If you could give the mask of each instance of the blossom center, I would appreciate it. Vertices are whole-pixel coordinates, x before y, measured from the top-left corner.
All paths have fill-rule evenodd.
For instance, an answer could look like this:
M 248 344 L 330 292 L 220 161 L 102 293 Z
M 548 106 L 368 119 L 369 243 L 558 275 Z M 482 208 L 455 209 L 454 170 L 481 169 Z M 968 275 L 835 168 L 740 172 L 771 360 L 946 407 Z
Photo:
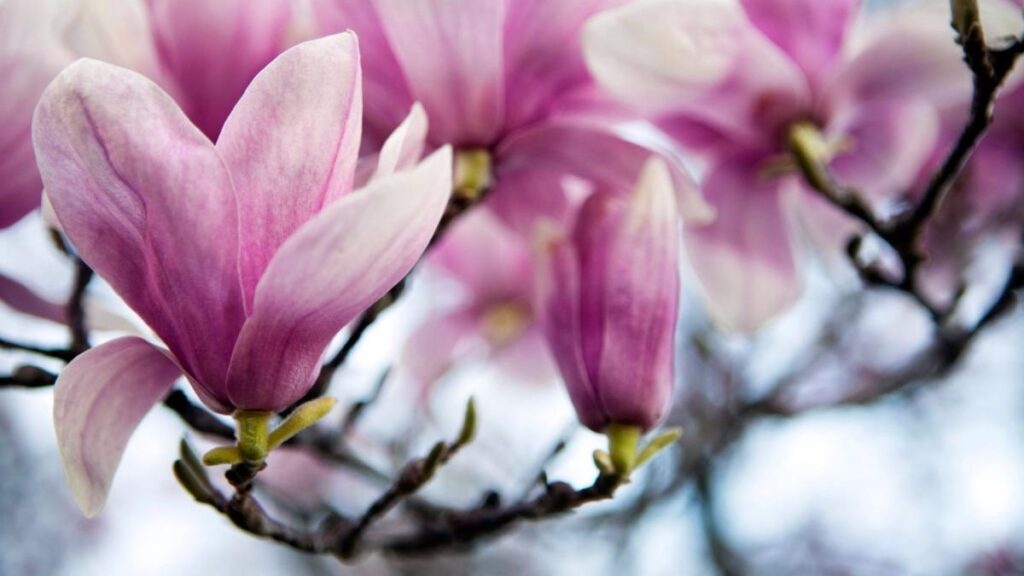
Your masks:
M 453 195 L 460 200 L 472 204 L 479 200 L 483 195 L 493 184 L 492 159 L 491 153 L 487 149 L 476 148 L 459 150 L 454 156 L 454 171 L 453 175 L 454 185 Z
M 520 302 L 504 302 L 489 307 L 484 313 L 481 321 L 483 334 L 490 344 L 494 346 L 502 346 L 509 343 L 520 335 L 532 319 L 532 314 L 528 306 Z

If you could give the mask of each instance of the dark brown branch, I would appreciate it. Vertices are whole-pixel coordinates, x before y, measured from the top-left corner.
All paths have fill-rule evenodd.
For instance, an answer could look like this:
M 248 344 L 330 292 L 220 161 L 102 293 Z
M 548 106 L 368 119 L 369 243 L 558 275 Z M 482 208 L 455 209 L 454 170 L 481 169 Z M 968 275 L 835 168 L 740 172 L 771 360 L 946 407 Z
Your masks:
M 50 348 L 17 342 L 0 337 L 0 348 L 22 351 L 67 362 L 74 358 L 75 354 L 70 350 L 62 348 Z
M 93 270 L 80 259 L 76 259 L 76 269 L 71 294 L 65 310 L 70 336 L 69 350 L 76 355 L 86 351 L 90 346 L 84 301 L 88 286 L 94 275 Z
M 622 484 L 622 479 L 615 476 L 599 476 L 591 486 L 578 490 L 563 482 L 548 483 L 543 493 L 537 497 L 503 508 L 493 508 L 486 505 L 464 512 L 450 514 L 412 534 L 395 538 L 381 544 L 380 549 L 387 553 L 404 556 L 421 555 L 448 549 L 462 548 L 486 538 L 493 537 L 521 521 L 534 521 L 561 515 L 593 502 L 610 499 Z
M 0 377 L 0 387 L 35 388 L 39 388 L 50 387 L 55 383 L 57 376 L 49 371 L 33 366 L 20 366 L 9 376 Z

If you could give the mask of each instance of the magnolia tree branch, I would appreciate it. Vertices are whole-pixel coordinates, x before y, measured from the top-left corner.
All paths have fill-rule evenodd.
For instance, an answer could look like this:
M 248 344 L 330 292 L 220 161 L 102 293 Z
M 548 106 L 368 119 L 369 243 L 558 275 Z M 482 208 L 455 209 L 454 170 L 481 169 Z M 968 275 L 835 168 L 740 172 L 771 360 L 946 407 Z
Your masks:
M 954 27 L 958 32 L 958 42 L 962 47 L 965 62 L 973 77 L 973 91 L 969 119 L 940 167 L 931 178 L 914 207 L 888 221 L 880 220 L 863 199 L 863 194 L 839 183 L 831 173 L 824 158 L 814 153 L 814 148 L 801 141 L 807 137 L 797 128 L 790 135 L 790 147 L 807 184 L 831 203 L 862 223 L 872 232 L 891 246 L 900 259 L 902 270 L 899 280 L 890 279 L 886 272 L 874 265 L 860 263 L 858 257 L 864 236 L 852 238 L 849 247 L 850 256 L 865 282 L 872 285 L 890 288 L 904 293 L 919 303 L 939 326 L 945 325 L 955 310 L 957 302 L 943 310 L 929 302 L 918 286 L 918 271 L 925 258 L 920 245 L 923 231 L 942 203 L 993 119 L 993 109 L 1000 88 L 1024 50 L 1024 39 L 1016 38 L 1005 48 L 991 48 L 987 46 L 977 11 L 956 12 L 958 3 L 954 3 Z

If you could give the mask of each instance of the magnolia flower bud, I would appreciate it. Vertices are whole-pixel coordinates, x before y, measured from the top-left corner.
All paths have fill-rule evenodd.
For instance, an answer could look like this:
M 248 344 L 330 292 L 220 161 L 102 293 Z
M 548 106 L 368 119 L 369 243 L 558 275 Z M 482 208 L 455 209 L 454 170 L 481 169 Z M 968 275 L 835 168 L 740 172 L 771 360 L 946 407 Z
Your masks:
M 658 158 L 647 162 L 631 195 L 625 198 L 604 192 L 595 193 L 583 204 L 570 236 L 545 232 L 539 242 L 538 300 L 545 335 L 565 381 L 580 421 L 593 431 L 604 432 L 611 425 L 636 427 L 645 432 L 659 423 L 670 400 L 673 383 L 673 355 L 679 296 L 677 211 L 668 167 Z

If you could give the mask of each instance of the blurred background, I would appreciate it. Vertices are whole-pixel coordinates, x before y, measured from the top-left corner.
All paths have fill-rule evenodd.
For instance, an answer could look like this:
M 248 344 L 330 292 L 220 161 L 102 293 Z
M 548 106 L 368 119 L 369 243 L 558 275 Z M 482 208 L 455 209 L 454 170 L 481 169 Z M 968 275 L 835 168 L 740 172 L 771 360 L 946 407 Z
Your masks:
M 851 268 L 816 259 L 807 272 L 808 290 L 798 306 L 752 337 L 722 335 L 710 325 L 688 272 L 677 355 L 681 373 L 670 424 L 684 427 L 684 439 L 639 473 L 611 502 L 591 505 L 566 517 L 514 526 L 508 533 L 468 549 L 417 559 L 367 555 L 351 565 L 299 553 L 237 531 L 226 518 L 192 500 L 170 473 L 182 436 L 203 449 L 213 445 L 192 433 L 171 411 L 157 409 L 147 416 L 126 452 L 105 511 L 95 520 L 81 518 L 64 484 L 52 426 L 51 390 L 0 389 L 0 575 L 366 574 L 611 574 L 666 575 L 693 574 L 1024 575 L 1024 316 L 1017 309 L 989 327 L 949 370 L 916 369 L 911 360 L 928 350 L 930 320 L 902 296 L 863 289 Z M 594 479 L 591 453 L 604 439 L 580 427 L 556 375 L 516 379 L 471 350 L 425 394 L 396 373 L 386 374 L 410 332 L 458 290 L 427 270 L 416 274 L 411 292 L 374 324 L 329 390 L 345 407 L 373 395 L 383 376 L 379 397 L 367 408 L 352 435 L 351 448 L 381 470 L 394 470 L 458 430 L 466 400 L 475 397 L 480 418 L 478 438 L 428 485 L 421 497 L 447 506 L 472 507 L 493 490 L 509 502 L 535 491 L 540 472 L 582 488 Z M 344 468 L 324 464 L 298 451 L 281 451 L 265 473 L 267 499 L 282 510 L 310 510 L 324 504 L 358 515 L 384 487 Z M 70 290 L 75 266 L 54 245 L 39 214 L 0 232 L 0 272 L 14 277 L 54 302 L 65 300 Z M 1007 257 L 1005 242 L 982 243 L 971 259 L 972 292 L 964 297 L 968 309 L 983 309 L 1004 279 Z M 0 335 L 56 347 L 66 344 L 66 328 L 0 307 Z M 145 329 L 101 281 L 93 282 L 90 308 L 138 330 Z M 0 374 L 27 363 L 57 371 L 59 364 L 23 352 L 0 351 Z M 387 533 L 413 528 L 396 513 L 377 528 Z

